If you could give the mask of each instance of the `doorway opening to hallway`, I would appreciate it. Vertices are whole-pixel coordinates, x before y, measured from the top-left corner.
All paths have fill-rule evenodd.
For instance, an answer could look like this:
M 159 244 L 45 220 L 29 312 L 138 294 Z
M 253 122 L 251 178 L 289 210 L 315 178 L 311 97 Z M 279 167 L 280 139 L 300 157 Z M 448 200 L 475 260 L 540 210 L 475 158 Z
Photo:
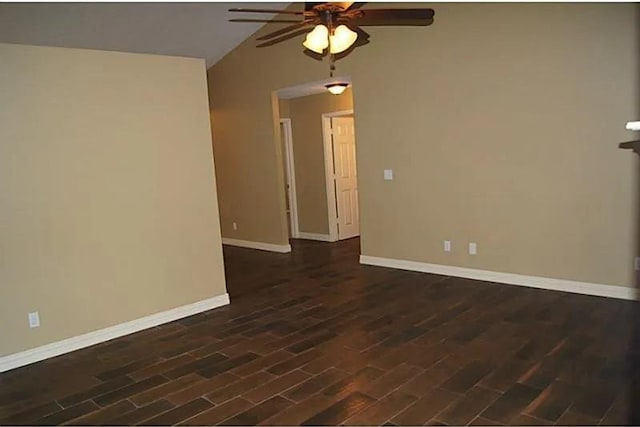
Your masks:
M 279 126 L 281 145 L 286 224 L 290 239 L 302 239 L 332 242 L 360 236 L 357 166 L 357 150 L 355 126 L 355 111 L 350 87 L 342 95 L 334 95 L 327 92 L 324 86 L 327 82 L 317 82 L 278 90 Z

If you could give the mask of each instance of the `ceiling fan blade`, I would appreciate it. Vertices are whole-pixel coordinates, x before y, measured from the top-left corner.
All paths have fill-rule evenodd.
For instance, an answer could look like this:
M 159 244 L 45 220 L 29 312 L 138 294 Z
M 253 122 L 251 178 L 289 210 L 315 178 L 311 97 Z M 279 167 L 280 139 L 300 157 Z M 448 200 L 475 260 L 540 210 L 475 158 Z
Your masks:
M 234 22 L 255 23 L 296 23 L 301 22 L 298 20 L 275 19 L 268 20 L 270 19 L 230 19 L 229 22 Z
M 434 9 L 362 9 L 353 14 L 352 18 L 355 24 L 361 26 L 425 26 L 433 23 Z
M 305 2 L 305 12 L 315 11 L 316 6 L 323 6 L 324 9 L 328 5 L 332 7 L 338 7 L 340 10 L 344 11 L 348 10 L 355 2 Z
M 354 3 L 355 2 L 330 2 L 330 4 L 341 7 L 343 11 L 344 10 L 348 10 Z
M 281 10 L 258 9 L 236 8 L 232 8 L 228 10 L 231 12 L 239 12 L 260 13 L 283 14 L 288 14 L 303 15 L 304 13 L 299 11 Z
M 266 40 L 274 38 L 285 34 L 291 31 L 297 30 L 301 27 L 305 27 L 311 25 L 313 21 L 309 20 L 308 21 L 304 21 L 293 24 L 276 31 L 270 33 L 257 38 L 256 40 Z
M 368 3 L 366 2 L 354 2 L 346 9 L 349 10 L 355 10 L 359 9 Z
M 314 8 L 316 6 L 324 4 L 325 3 L 319 2 L 305 2 L 304 5 L 304 10 L 305 12 L 312 11 Z
M 306 29 L 301 29 L 277 38 L 274 38 L 261 44 L 257 45 L 257 47 L 265 47 L 274 45 L 281 42 L 297 36 L 300 35 L 307 33 L 309 31 Z

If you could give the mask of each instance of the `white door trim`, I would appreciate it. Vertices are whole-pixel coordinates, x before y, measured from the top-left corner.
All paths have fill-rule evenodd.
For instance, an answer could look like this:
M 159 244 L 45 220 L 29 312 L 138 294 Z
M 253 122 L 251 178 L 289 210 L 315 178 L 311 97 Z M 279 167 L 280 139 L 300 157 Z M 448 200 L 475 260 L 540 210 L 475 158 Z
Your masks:
M 324 144 L 325 174 L 328 212 L 329 232 L 329 237 L 330 241 L 334 242 L 338 241 L 337 214 L 334 179 L 335 175 L 333 157 L 331 138 L 331 118 L 345 116 L 354 115 L 353 109 L 322 114 L 323 146 Z
M 289 188 L 287 195 L 289 199 L 290 214 L 291 230 L 291 234 L 290 238 L 299 238 L 299 228 L 297 202 L 297 198 L 295 182 L 295 175 L 294 156 L 292 138 L 292 126 L 290 118 L 284 118 L 279 120 L 284 130 L 283 134 L 284 142 L 285 167 L 287 172 L 285 180 Z

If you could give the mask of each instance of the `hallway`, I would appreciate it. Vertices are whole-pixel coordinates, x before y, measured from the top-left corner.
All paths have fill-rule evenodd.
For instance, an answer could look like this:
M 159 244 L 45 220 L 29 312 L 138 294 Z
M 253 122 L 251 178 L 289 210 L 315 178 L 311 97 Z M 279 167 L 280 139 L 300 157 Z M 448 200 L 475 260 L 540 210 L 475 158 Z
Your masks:
M 236 301 L 236 297 L 250 294 L 258 290 L 272 287 L 292 282 L 296 279 L 314 279 L 331 278 L 335 280 L 352 278 L 360 268 L 358 261 L 360 251 L 359 238 L 355 238 L 333 243 L 317 242 L 309 240 L 291 239 L 292 252 L 285 254 L 247 249 L 224 245 L 225 270 L 227 283 L 227 289 L 232 301 Z

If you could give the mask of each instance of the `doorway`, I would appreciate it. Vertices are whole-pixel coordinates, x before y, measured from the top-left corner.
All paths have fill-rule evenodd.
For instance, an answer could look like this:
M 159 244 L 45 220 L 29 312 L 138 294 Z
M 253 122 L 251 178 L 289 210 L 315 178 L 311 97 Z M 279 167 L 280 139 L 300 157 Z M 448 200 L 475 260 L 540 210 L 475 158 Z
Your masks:
M 360 236 L 360 231 L 356 151 L 355 126 L 353 109 L 331 113 L 322 114 L 323 126 L 323 138 L 325 150 L 325 172 L 327 191 L 327 200 L 330 237 L 332 241 L 342 240 Z
M 283 147 L 282 148 L 285 181 L 286 209 L 288 231 L 290 238 L 297 238 L 299 233 L 296 191 L 295 182 L 295 163 L 293 155 L 292 130 L 291 118 L 284 118 L 280 120 L 280 134 Z
M 281 186 L 282 190 L 282 223 L 289 238 L 333 242 L 359 236 L 359 214 L 353 96 L 351 87 L 338 96 L 328 93 L 323 82 L 318 82 L 282 89 L 274 93 L 274 110 L 278 111 L 275 124 L 279 127 L 280 144 L 279 149 L 282 162 Z

